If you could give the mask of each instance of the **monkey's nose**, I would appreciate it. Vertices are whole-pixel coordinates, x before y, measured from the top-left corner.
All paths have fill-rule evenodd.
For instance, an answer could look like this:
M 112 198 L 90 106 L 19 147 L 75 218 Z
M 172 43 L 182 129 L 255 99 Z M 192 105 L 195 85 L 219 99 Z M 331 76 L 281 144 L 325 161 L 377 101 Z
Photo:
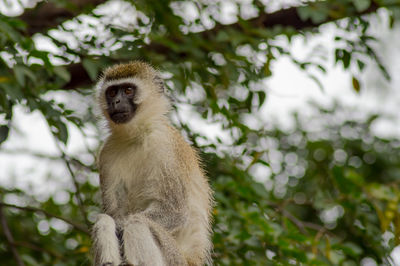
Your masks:
M 112 104 L 114 108 L 119 105 L 119 103 L 122 101 L 119 99 L 115 99 L 112 103 Z

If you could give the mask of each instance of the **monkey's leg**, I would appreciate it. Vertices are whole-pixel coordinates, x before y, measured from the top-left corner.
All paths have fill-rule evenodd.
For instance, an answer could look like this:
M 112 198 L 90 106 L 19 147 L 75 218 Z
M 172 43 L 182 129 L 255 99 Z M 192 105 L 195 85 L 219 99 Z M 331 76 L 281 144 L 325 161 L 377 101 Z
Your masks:
M 127 263 L 135 265 L 145 266 L 161 266 L 166 265 L 163 259 L 163 257 L 159 246 L 156 242 L 150 230 L 149 226 L 144 219 L 138 215 L 131 215 L 124 221 L 123 236 L 123 245 L 125 258 Z
M 135 215 L 130 215 L 124 222 L 123 238 L 124 251 L 126 262 L 135 265 L 152 266 L 165 265 L 182 266 L 187 265 L 185 260 L 178 250 L 175 241 L 170 234 L 159 225 L 141 214 L 137 214 Z
M 99 214 L 96 222 L 93 227 L 92 237 L 93 239 L 94 263 L 95 266 L 103 266 L 107 265 L 112 266 L 118 266 L 121 262 L 119 246 L 119 242 L 116 233 L 116 225 L 114 219 L 108 215 L 104 214 Z

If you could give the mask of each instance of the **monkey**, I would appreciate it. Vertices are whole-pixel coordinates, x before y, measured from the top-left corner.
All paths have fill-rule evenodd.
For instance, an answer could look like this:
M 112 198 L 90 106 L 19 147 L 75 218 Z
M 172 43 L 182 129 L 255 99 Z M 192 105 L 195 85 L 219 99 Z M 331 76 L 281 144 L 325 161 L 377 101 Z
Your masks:
M 92 230 L 94 265 L 104 265 L 194 266 L 207 264 L 211 266 L 211 212 L 213 205 L 212 191 L 196 150 L 189 144 L 172 124 L 168 116 L 171 106 L 169 99 L 165 92 L 165 87 L 158 71 L 149 64 L 141 61 L 128 62 L 106 68 L 95 87 L 97 102 L 109 132 L 98 156 L 98 162 L 103 213 L 99 214 Z

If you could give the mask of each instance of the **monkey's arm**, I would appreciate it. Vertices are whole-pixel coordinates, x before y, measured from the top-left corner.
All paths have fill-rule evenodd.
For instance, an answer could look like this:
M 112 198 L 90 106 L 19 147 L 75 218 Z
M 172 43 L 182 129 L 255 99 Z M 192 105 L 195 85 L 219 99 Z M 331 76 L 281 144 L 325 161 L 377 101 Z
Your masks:
M 187 214 L 186 209 L 184 206 L 177 208 L 170 203 L 166 202 L 157 201 L 150 203 L 150 205 L 145 211 L 141 212 L 142 215 L 156 223 L 161 226 L 169 232 L 173 232 L 177 230 L 184 225 L 187 219 Z
M 156 190 L 156 196 L 142 213 L 146 217 L 150 219 L 161 226 L 166 230 L 170 232 L 174 232 L 184 225 L 187 219 L 187 196 L 186 185 L 183 181 L 183 177 L 176 170 L 173 175 L 172 171 L 164 170 L 161 176 L 161 179 Z
M 116 211 L 118 208 L 118 204 L 117 193 L 114 192 L 115 188 L 111 188 L 111 187 L 106 177 L 106 175 L 102 174 L 100 170 L 100 186 L 102 197 L 102 207 L 104 212 L 114 217 L 115 218 Z
M 92 233 L 93 244 L 92 249 L 94 257 L 94 266 L 115 265 L 115 266 L 119 265 L 122 261 L 120 254 L 120 245 L 119 240 L 117 236 L 118 227 L 115 220 L 112 217 L 108 215 L 113 213 L 117 206 L 117 201 L 115 193 L 110 193 L 108 184 L 105 180 L 104 174 L 103 176 L 100 169 L 100 181 L 103 205 L 102 203 L 104 214 L 99 214 L 97 220 L 93 226 Z
M 134 214 L 129 215 L 124 219 L 123 226 L 123 239 L 125 256 L 128 263 L 135 265 L 159 265 L 187 266 L 186 260 L 179 249 L 177 244 L 172 234 L 184 226 L 187 219 L 187 213 L 186 192 L 179 179 L 173 179 L 169 178 L 163 182 L 159 182 L 160 187 L 155 191 L 158 191 L 156 198 L 152 200 L 145 210 Z

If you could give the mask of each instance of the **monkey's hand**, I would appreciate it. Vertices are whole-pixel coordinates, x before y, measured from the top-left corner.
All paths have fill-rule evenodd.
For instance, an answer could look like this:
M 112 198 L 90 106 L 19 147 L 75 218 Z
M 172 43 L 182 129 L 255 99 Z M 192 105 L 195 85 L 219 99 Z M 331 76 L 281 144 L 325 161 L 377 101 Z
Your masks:
M 113 218 L 106 214 L 99 214 L 96 222 L 93 227 L 92 237 L 93 239 L 93 248 L 95 260 L 93 265 L 111 266 L 115 266 L 120 265 L 121 261 L 119 249 L 119 242 L 116 233 L 116 226 L 115 222 Z

